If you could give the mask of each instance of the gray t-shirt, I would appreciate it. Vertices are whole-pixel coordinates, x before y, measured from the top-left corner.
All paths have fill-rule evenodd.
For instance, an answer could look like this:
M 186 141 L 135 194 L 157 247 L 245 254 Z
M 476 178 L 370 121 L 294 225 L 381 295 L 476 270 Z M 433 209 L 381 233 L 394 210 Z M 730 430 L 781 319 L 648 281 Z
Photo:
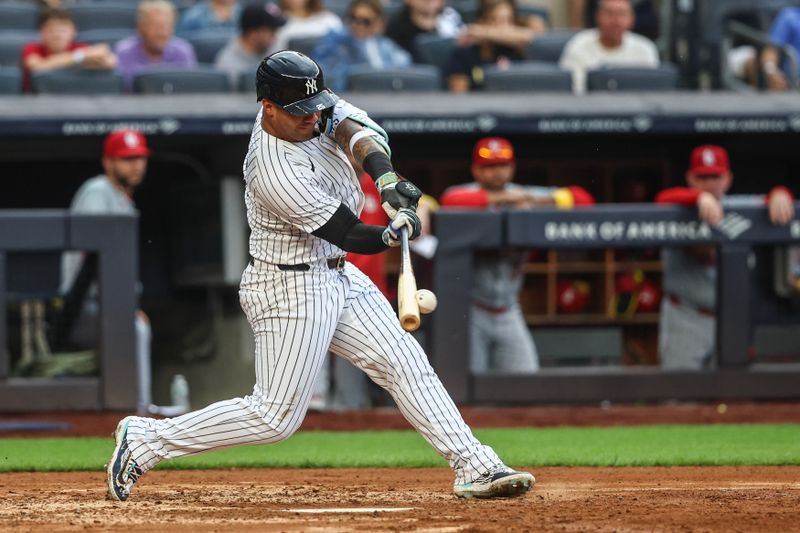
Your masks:
M 231 86 L 238 89 L 238 82 L 239 76 L 243 73 L 251 73 L 255 81 L 255 74 L 263 57 L 261 54 L 252 54 L 241 47 L 238 37 L 231 39 L 226 46 L 219 51 L 215 60 L 214 68 L 222 71 L 228 74 Z
M 123 191 L 114 186 L 110 180 L 104 175 L 99 175 L 84 182 L 74 196 L 70 206 L 70 212 L 74 214 L 101 214 L 105 215 L 124 214 L 135 214 L 136 212 L 132 199 Z M 83 252 L 67 252 L 62 255 L 61 276 L 61 292 L 66 293 L 72 285 L 82 265 L 83 259 Z

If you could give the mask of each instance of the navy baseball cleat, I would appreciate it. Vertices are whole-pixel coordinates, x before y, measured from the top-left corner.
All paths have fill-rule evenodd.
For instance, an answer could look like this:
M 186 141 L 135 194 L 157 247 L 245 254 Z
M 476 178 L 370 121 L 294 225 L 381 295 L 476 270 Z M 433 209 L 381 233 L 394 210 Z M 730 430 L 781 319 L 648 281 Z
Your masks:
M 527 472 L 518 472 L 507 467 L 501 467 L 500 469 L 483 475 L 470 482 L 455 485 L 453 490 L 456 496 L 463 498 L 496 498 L 521 496 L 528 492 L 536 482 L 533 475 Z
M 127 500 L 133 487 L 143 472 L 132 457 L 127 441 L 127 430 L 129 422 L 133 417 L 128 416 L 119 422 L 114 433 L 115 441 L 115 447 L 110 460 L 106 466 L 107 472 L 108 496 L 112 500 L 123 501 Z

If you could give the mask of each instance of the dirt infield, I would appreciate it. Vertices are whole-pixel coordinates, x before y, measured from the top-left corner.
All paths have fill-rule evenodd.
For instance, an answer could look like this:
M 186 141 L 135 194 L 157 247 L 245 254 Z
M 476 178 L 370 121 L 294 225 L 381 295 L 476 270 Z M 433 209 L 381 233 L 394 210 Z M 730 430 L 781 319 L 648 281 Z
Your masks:
M 181 471 L 151 472 L 142 479 L 131 500 L 123 504 L 104 500 L 103 473 L 0 474 L 0 527 L 5 531 L 125 531 L 316 531 L 321 532 L 374 531 L 480 532 L 523 531 L 745 531 L 781 532 L 800 531 L 800 467 L 740 467 L 680 468 L 543 468 L 536 471 L 538 482 L 533 492 L 524 498 L 500 501 L 460 501 L 450 493 L 451 475 L 448 469 L 386 469 Z

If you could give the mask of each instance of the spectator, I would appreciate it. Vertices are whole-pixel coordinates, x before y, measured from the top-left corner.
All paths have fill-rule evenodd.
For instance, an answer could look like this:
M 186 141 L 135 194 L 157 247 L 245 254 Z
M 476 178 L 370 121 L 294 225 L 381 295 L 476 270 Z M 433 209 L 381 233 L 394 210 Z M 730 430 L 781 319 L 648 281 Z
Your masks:
M 39 26 L 40 42 L 29 43 L 24 46 L 21 55 L 21 60 L 23 71 L 23 91 L 27 92 L 31 90 L 32 73 L 67 68 L 78 68 L 108 70 L 115 68 L 118 60 L 107 44 L 98 44 L 90 46 L 83 43 L 75 42 L 77 30 L 70 12 L 59 9 L 44 9 L 41 13 L 39 19 Z
M 523 48 L 536 34 L 535 30 L 517 25 L 516 7 L 513 0 L 481 0 L 477 14 L 477 23 L 469 25 L 459 37 L 459 45 L 451 54 L 445 66 L 444 71 L 450 91 L 460 93 L 481 87 L 483 83 L 483 67 L 491 65 L 504 66 L 524 58 Z
M 634 25 L 632 31 L 654 41 L 659 37 L 659 6 L 660 0 L 632 0 L 635 17 Z M 595 21 L 599 0 L 569 0 L 569 11 L 570 25 L 575 29 L 581 29 L 591 27 Z
M 273 3 L 265 7 L 260 5 L 248 5 L 242 11 L 240 19 L 240 35 L 234 38 L 218 53 L 214 65 L 216 69 L 227 72 L 231 82 L 231 86 L 236 86 L 239 77 L 243 72 L 250 73 L 255 72 L 270 46 L 274 43 L 276 36 L 276 31 L 286 23 L 285 19 L 281 16 L 277 7 Z
M 587 71 L 607 65 L 655 67 L 659 65 L 658 51 L 650 40 L 629 31 L 635 21 L 631 0 L 600 0 L 596 16 L 597 28 L 584 30 L 578 33 L 568 42 L 560 59 L 560 67 L 573 72 L 573 91 L 579 94 L 585 92 Z
M 470 323 L 471 371 L 478 373 L 493 370 L 535 372 L 539 367 L 537 351 L 518 302 L 518 297 L 524 281 L 523 275 L 528 253 L 509 249 L 481 253 L 475 256 Z M 476 182 L 447 188 L 441 199 L 442 207 L 493 209 L 506 207 L 521 208 L 533 208 L 539 206 L 553 206 L 569 208 L 575 205 L 590 205 L 594 203 L 592 196 L 580 187 L 557 188 L 551 187 L 519 186 L 512 182 L 516 169 L 513 145 L 504 138 L 491 137 L 478 140 L 473 151 L 472 173 Z
M 464 27 L 461 15 L 452 7 L 445 5 L 445 0 L 405 0 L 402 10 L 389 19 L 386 30 L 386 35 L 396 43 L 410 53 L 414 62 L 419 63 L 423 62 L 415 48 L 415 38 L 419 35 L 425 33 L 432 33 L 442 37 L 455 37 L 460 34 Z
M 298 38 L 312 38 L 317 37 L 322 38 L 330 32 L 339 30 L 343 27 L 340 17 L 325 8 L 322 0 L 280 0 L 279 4 L 284 15 L 287 19 L 287 23 L 278 33 L 276 41 L 270 49 L 270 53 L 282 50 L 288 49 L 290 40 Z M 326 71 L 326 79 L 332 73 Z
M 712 246 L 695 246 L 683 248 L 666 248 L 662 250 L 664 296 L 662 300 L 659 329 L 659 353 L 662 367 L 669 369 L 700 369 L 713 365 L 716 330 L 716 248 Z M 656 202 L 697 207 L 700 220 L 711 225 L 718 225 L 724 217 L 724 209 L 733 205 L 766 204 L 770 219 L 774 224 L 786 224 L 794 218 L 793 195 L 784 187 L 775 187 L 765 196 L 730 196 L 726 194 L 732 183 L 728 154 L 722 147 L 705 145 L 693 149 L 686 178 L 688 187 L 678 187 L 665 190 L 657 195 Z
M 326 81 L 328 87 L 335 92 L 344 91 L 346 87 L 346 79 L 351 67 L 366 66 L 377 68 L 405 67 L 411 64 L 411 58 L 408 52 L 401 48 L 389 38 L 383 35 L 384 25 L 384 12 L 380 0 L 353 0 L 348 8 L 347 27 L 329 34 L 323 38 L 313 52 L 312 57 L 319 62 L 325 72 L 333 74 Z
M 141 0 L 138 7 L 137 22 L 137 35 L 120 41 L 116 46 L 116 51 L 119 61 L 119 70 L 125 81 L 127 88 L 131 90 L 134 76 L 147 67 L 154 65 L 169 65 L 181 67 L 194 67 L 197 63 L 195 53 L 190 43 L 180 38 L 174 36 L 175 16 L 175 6 L 167 0 Z
M 218 31 L 234 36 L 242 9 L 237 0 L 206 0 L 192 6 L 182 14 L 177 25 L 177 33 L 182 36 L 189 36 L 195 33 L 206 31 Z
M 776 46 L 770 46 L 764 49 L 761 58 L 761 66 L 766 80 L 767 88 L 773 91 L 780 91 L 787 90 L 790 86 L 790 62 L 785 60 L 781 61 L 781 52 L 778 47 L 791 47 L 796 53 L 796 58 L 800 52 L 800 7 L 785 7 L 779 12 L 770 29 L 770 41 Z M 796 69 L 799 65 L 794 65 Z
M 117 130 L 107 136 L 104 143 L 102 162 L 104 173 L 85 181 L 75 194 L 70 205 L 70 212 L 76 214 L 112 215 L 117 214 L 136 214 L 132 194 L 142 182 L 146 173 L 148 158 L 151 153 L 144 137 L 138 130 Z M 151 333 L 149 320 L 142 310 L 136 312 L 136 346 L 138 386 L 137 411 L 142 414 L 147 413 L 151 403 L 150 347 Z M 77 343 L 91 346 L 95 338 L 99 312 L 99 305 L 96 287 L 91 287 L 83 303 L 80 316 L 73 331 L 72 340 Z M 69 252 L 62 255 L 62 292 L 66 293 L 71 289 L 83 264 L 83 254 L 79 252 Z

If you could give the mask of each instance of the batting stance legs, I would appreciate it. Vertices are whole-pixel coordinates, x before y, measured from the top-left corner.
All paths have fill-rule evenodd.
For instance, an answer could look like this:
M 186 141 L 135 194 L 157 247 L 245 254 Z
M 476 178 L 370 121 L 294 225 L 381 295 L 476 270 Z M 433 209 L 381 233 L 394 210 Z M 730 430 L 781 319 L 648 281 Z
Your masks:
M 412 336 L 401 329 L 390 305 L 371 281 L 354 266 L 347 264 L 342 272 L 329 268 L 322 262 L 306 272 L 285 272 L 272 265 L 251 266 L 245 271 L 240 292 L 240 301 L 256 336 L 256 384 L 250 396 L 215 403 L 201 410 L 172 419 L 158 420 L 134 417 L 128 419 L 126 444 L 138 469 L 137 477 L 163 460 L 234 445 L 276 442 L 285 439 L 298 429 L 304 417 L 313 389 L 312 385 L 328 350 L 348 359 L 392 395 L 404 416 L 454 469 L 456 485 L 464 484 L 504 466 L 491 447 L 481 445 L 472 434 L 430 365 L 422 349 Z

